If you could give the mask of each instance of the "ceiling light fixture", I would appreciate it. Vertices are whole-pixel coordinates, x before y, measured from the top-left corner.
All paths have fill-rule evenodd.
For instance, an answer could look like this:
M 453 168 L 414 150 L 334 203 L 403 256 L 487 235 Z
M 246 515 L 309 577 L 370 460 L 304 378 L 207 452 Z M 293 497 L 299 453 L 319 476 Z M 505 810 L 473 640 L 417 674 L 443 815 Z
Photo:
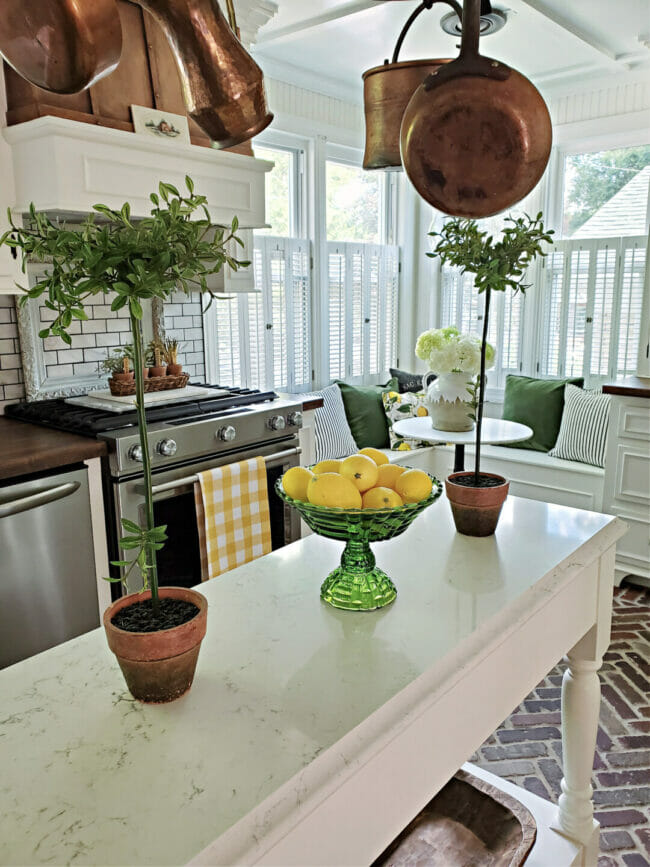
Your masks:
M 493 9 L 489 0 L 482 0 L 481 4 L 480 25 L 480 35 L 483 36 L 489 35 L 497 32 L 503 28 L 507 20 L 507 15 L 504 11 L 497 9 Z M 443 31 L 453 36 L 460 36 L 462 33 L 462 28 L 460 20 L 458 16 L 455 12 L 450 12 L 442 17 L 440 21 L 440 25 Z

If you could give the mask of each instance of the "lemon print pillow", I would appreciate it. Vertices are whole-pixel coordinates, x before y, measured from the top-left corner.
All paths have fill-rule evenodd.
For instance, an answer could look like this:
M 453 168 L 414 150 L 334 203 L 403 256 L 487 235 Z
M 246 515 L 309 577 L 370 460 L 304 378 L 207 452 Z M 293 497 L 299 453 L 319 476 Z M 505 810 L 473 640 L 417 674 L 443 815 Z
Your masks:
M 388 391 L 383 393 L 382 398 L 389 428 L 390 446 L 392 450 L 406 451 L 427 446 L 428 443 L 413 439 L 401 437 L 393 431 L 393 422 L 414 417 L 428 416 L 428 411 L 424 403 L 425 397 L 425 392 L 406 392 L 401 394 L 396 391 Z

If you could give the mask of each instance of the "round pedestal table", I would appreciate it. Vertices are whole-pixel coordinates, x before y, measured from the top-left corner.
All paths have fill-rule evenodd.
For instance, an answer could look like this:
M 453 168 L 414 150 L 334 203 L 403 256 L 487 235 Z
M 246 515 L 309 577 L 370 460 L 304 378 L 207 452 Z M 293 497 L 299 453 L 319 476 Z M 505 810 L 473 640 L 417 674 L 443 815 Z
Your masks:
M 476 430 L 454 432 L 437 429 L 432 426 L 430 417 L 426 416 L 401 420 L 393 424 L 393 431 L 400 436 L 434 444 L 455 444 L 455 458 L 453 472 L 459 472 L 464 470 L 465 446 L 475 444 Z M 481 444 L 496 444 L 505 445 L 525 441 L 532 436 L 534 430 L 523 424 L 502 419 L 484 418 L 482 423 Z

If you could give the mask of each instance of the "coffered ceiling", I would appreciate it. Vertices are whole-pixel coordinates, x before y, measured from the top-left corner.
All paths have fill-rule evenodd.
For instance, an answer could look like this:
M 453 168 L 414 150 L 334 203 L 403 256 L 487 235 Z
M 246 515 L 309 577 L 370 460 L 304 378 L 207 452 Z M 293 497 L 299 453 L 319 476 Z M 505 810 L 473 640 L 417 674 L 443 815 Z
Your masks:
M 518 69 L 543 88 L 568 85 L 604 75 L 647 70 L 650 76 L 650 0 L 493 0 L 493 7 L 507 12 L 507 22 L 502 30 L 482 39 L 482 52 L 500 59 Z M 258 34 L 255 55 L 268 74 L 291 81 L 303 74 L 310 77 L 313 89 L 321 81 L 326 92 L 340 88 L 341 97 L 361 100 L 363 71 L 382 62 L 391 55 L 398 34 L 407 17 L 417 5 L 417 1 L 369 0 L 278 0 L 278 13 Z M 441 2 L 422 14 L 408 35 L 400 59 L 455 56 L 458 39 L 441 31 L 440 19 L 451 10 Z

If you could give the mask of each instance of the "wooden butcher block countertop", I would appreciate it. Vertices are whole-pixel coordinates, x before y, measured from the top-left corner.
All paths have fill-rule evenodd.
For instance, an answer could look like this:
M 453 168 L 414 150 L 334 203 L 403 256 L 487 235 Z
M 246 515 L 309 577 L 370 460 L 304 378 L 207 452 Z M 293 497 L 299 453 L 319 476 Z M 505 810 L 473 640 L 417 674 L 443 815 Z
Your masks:
M 106 443 L 94 439 L 31 424 L 7 418 L 0 417 L 0 441 L 2 448 L 0 459 L 0 480 L 50 470 L 107 454 Z

